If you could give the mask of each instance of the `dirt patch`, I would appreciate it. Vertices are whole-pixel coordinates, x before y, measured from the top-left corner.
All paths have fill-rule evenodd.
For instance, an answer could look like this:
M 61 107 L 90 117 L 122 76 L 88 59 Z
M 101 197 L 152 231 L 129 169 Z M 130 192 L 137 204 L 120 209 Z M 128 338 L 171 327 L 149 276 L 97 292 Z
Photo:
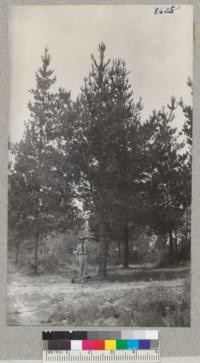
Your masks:
M 154 271 L 139 270 L 139 275 L 133 270 L 122 271 L 120 276 L 110 275 L 107 281 L 98 281 L 92 278 L 84 284 L 72 284 L 69 277 L 48 275 L 36 276 L 31 276 L 21 275 L 20 273 L 10 274 L 8 288 L 8 325 L 57 325 L 84 326 L 190 326 L 190 303 L 189 298 L 190 294 L 189 273 L 188 269 L 175 270 L 174 272 L 165 270 L 157 271 L 157 275 L 154 275 Z M 165 279 L 168 272 L 171 279 Z M 143 277 L 148 275 L 148 279 Z

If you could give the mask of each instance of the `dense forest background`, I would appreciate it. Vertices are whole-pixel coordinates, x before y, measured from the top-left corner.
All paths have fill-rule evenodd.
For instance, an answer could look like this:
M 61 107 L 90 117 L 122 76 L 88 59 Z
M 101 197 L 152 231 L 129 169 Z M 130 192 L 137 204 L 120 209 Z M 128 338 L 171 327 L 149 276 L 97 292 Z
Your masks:
M 36 74 L 36 87 L 30 91 L 30 101 L 28 105 L 30 116 L 25 125 L 24 135 L 20 142 L 15 143 L 9 142 L 10 160 L 8 174 L 8 255 L 10 263 L 19 269 L 36 274 L 64 271 L 71 266 L 72 272 L 76 264 L 74 255 L 80 234 L 85 230 L 91 233 L 91 245 L 90 264 L 96 267 L 97 276 L 106 278 L 109 266 L 128 268 L 132 264 L 148 263 L 159 267 L 186 264 L 190 261 L 191 228 L 192 122 L 192 106 L 185 104 L 183 99 L 176 99 L 174 94 L 161 109 L 153 110 L 148 119 L 142 120 L 141 113 L 143 107 L 142 99 L 134 100 L 134 88 L 129 81 L 129 74 L 124 59 L 106 59 L 106 46 L 102 41 L 99 45 L 97 56 L 91 55 L 91 70 L 84 80 L 78 97 L 73 100 L 69 91 L 62 88 L 55 90 L 56 77 L 51 67 L 51 59 L 47 48 L 41 58 L 41 65 Z M 175 127 L 177 110 L 183 114 L 184 120 L 182 130 Z M 192 93 L 192 81 L 188 78 L 186 86 Z

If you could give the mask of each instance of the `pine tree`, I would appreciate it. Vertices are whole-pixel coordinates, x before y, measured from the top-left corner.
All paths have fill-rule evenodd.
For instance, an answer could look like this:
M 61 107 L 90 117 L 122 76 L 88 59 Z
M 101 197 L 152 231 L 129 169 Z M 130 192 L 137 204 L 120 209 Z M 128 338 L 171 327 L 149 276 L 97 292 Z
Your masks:
M 107 211 L 106 207 L 107 203 L 107 175 L 106 171 L 108 162 L 108 151 L 107 128 L 108 107 L 107 103 L 109 98 L 109 89 L 107 71 L 110 60 L 105 61 L 105 46 L 102 42 L 99 46 L 99 58 L 97 61 L 92 54 L 92 70 L 87 78 L 85 78 L 84 83 L 79 101 L 79 116 L 80 124 L 78 127 L 78 133 L 77 138 L 80 142 L 79 149 L 81 153 L 81 190 L 85 203 L 85 208 L 94 212 L 98 223 L 99 229 L 98 233 L 99 237 L 99 275 L 105 276 L 107 263 L 108 249 L 108 240 L 106 235 Z
M 165 237 L 169 236 L 171 258 L 173 259 L 174 255 L 173 238 L 173 234 L 178 228 L 185 210 L 188 204 L 185 186 L 187 182 L 185 178 L 185 167 L 187 158 L 187 154 L 183 152 L 184 144 L 178 141 L 177 129 L 171 125 L 174 118 L 174 112 L 176 108 L 176 101 L 172 96 L 170 103 L 168 106 L 168 113 L 164 108 L 159 111 L 154 111 L 150 119 L 145 126 L 149 131 L 152 130 L 152 133 L 147 143 L 147 160 L 149 160 L 148 177 L 148 192 L 146 213 L 147 213 L 147 219 L 152 228 L 160 235 Z
M 108 100 L 110 104 L 109 124 L 107 134 L 109 141 L 109 153 L 108 157 L 109 163 L 109 171 L 108 186 L 110 191 L 108 201 L 109 208 L 108 219 L 111 223 L 114 221 L 113 226 L 118 232 L 121 237 L 124 252 L 123 261 L 124 267 L 128 267 L 129 259 L 129 245 L 130 225 L 136 217 L 137 207 L 136 199 L 142 171 L 140 161 L 140 154 L 141 140 L 139 136 L 140 128 L 140 112 L 142 108 L 141 100 L 137 103 L 133 103 L 133 93 L 130 86 L 125 62 L 119 59 L 113 61 L 108 74 L 108 79 L 110 87 L 110 97 Z
M 185 134 L 187 138 L 187 143 L 188 141 L 189 146 L 192 146 L 192 132 L 193 114 L 193 109 L 191 105 L 185 105 L 183 101 L 183 99 L 181 99 L 179 103 L 179 104 L 181 107 L 186 119 L 183 126 L 183 131 Z M 192 93 L 192 80 L 189 78 L 188 77 L 187 84 L 191 89 L 191 95 Z
M 74 143 L 75 151 L 79 150 L 77 157 L 80 170 L 80 185 L 79 189 L 85 201 L 84 206 L 93 216 L 93 225 L 98 226 L 99 247 L 100 251 L 99 258 L 99 275 L 105 275 L 106 271 L 108 248 L 109 230 L 112 234 L 112 226 L 117 225 L 123 239 L 124 249 L 124 266 L 128 266 L 128 225 L 132 216 L 133 209 L 130 200 L 135 198 L 135 191 L 133 187 L 134 182 L 138 177 L 138 170 L 136 170 L 136 160 L 138 157 L 137 136 L 139 125 L 139 115 L 141 108 L 141 100 L 136 104 L 133 103 L 125 62 L 121 60 L 105 61 L 105 46 L 102 42 L 99 46 L 99 57 L 98 61 L 92 54 L 92 69 L 87 79 L 85 79 L 81 94 L 75 106 L 77 114 L 78 121 L 75 133 L 76 135 Z
M 185 117 L 185 120 L 182 131 L 185 135 L 187 139 L 187 145 L 186 143 L 187 152 L 186 150 L 187 156 L 186 162 L 184 165 L 183 169 L 184 191 L 187 203 L 186 202 L 187 207 L 184 215 L 183 216 L 183 222 L 181 228 L 185 231 L 186 237 L 185 236 L 185 241 L 187 241 L 187 250 L 190 249 L 191 228 L 191 200 L 192 178 L 192 141 L 193 119 L 193 107 L 190 105 L 185 105 L 185 104 L 182 98 L 179 103 L 181 107 Z M 188 77 L 187 84 L 191 89 L 191 93 L 193 96 L 192 87 L 192 80 Z M 187 216 L 187 222 L 185 225 L 185 218 Z M 190 238 L 187 237 L 187 233 L 190 237 Z M 187 224 L 187 229 L 186 227 Z
M 61 140 L 58 140 L 57 123 L 62 115 L 66 105 L 70 101 L 65 92 L 60 90 L 58 93 L 52 93 L 51 88 L 54 84 L 56 79 L 53 75 L 53 70 L 50 69 L 50 56 L 47 49 L 42 57 L 42 64 L 36 75 L 36 88 L 30 91 L 34 99 L 27 105 L 30 111 L 30 118 L 26 125 L 23 139 L 14 147 L 14 165 L 10 172 L 10 192 L 9 197 L 10 205 L 14 207 L 15 219 L 21 222 L 25 229 L 27 225 L 29 229 L 29 236 L 34 235 L 35 247 L 34 267 L 36 273 L 38 266 L 38 247 L 42 236 L 52 230 L 66 229 L 71 227 L 75 219 L 79 217 L 77 209 L 73 204 L 73 198 L 72 183 L 69 174 L 64 174 L 63 170 L 64 156 L 58 147 Z M 12 219 L 10 214 L 9 224 L 11 229 L 16 227 L 11 225 Z M 18 199 L 22 198 L 22 202 L 18 204 Z
M 30 217 L 31 210 L 29 209 L 30 205 L 30 201 L 28 189 L 26 187 L 25 179 L 23 173 L 19 172 L 13 168 L 10 161 L 8 171 L 8 242 L 9 246 L 13 246 L 16 250 L 16 256 L 15 261 L 17 266 L 18 263 L 19 251 L 21 243 L 27 236 L 30 236 L 30 231 L 32 231 L 32 220 Z M 9 148 L 10 153 L 16 154 L 16 149 L 15 151 L 13 146 Z

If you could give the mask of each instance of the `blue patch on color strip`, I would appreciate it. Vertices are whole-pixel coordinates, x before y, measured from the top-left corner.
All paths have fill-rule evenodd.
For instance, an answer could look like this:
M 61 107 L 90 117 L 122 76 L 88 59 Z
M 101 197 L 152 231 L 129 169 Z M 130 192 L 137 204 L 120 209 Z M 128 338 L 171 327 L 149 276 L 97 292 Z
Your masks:
M 145 350 L 150 349 L 151 345 L 151 341 L 149 340 L 139 340 L 139 349 L 147 349 Z
M 128 349 L 137 350 L 139 349 L 139 340 L 129 340 L 127 341 L 128 345 Z

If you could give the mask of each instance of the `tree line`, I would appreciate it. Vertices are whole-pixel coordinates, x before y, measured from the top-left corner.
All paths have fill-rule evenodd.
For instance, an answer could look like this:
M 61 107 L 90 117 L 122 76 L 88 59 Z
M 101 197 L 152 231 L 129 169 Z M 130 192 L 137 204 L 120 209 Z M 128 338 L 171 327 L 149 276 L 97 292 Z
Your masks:
M 84 78 L 83 84 L 76 100 L 72 100 L 70 91 L 60 88 L 56 91 L 51 91 L 57 79 L 51 67 L 51 59 L 47 48 L 41 58 L 42 62 L 36 74 L 36 87 L 31 90 L 31 100 L 28 105 L 31 117 L 26 121 L 24 135 L 18 143 L 8 142 L 13 161 L 9 163 L 8 183 L 9 187 L 8 204 L 9 239 L 13 242 L 18 251 L 21 241 L 26 238 L 34 238 L 35 259 L 36 273 L 38 262 L 38 244 L 43 235 L 56 231 L 64 231 L 68 229 L 80 229 L 86 219 L 89 226 L 99 244 L 99 275 L 106 276 L 109 241 L 117 238 L 123 246 L 123 264 L 126 268 L 129 263 L 129 241 L 136 228 L 148 227 L 158 235 L 170 240 L 170 251 L 172 259 L 175 251 L 174 236 L 184 223 L 184 216 L 191 203 L 191 157 L 192 135 L 192 107 L 181 100 L 177 101 L 173 95 L 167 102 L 166 106 L 153 111 L 147 120 L 142 120 L 141 113 L 143 107 L 141 99 L 135 100 L 125 61 L 120 59 L 106 59 L 106 45 L 102 41 L 99 45 L 97 56 L 91 55 L 91 69 L 88 76 Z M 185 120 L 181 131 L 173 126 L 177 107 L 182 110 Z M 188 78 L 188 85 L 192 90 L 192 82 Z

